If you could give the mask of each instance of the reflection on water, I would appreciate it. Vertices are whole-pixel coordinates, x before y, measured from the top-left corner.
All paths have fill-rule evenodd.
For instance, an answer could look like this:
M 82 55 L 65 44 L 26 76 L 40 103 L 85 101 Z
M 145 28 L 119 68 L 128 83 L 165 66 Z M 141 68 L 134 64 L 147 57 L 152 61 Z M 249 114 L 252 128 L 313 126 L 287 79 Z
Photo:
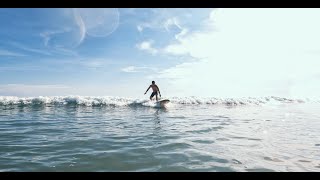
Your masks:
M 161 123 L 159 113 L 160 109 L 157 109 L 154 114 L 154 119 L 155 127 L 155 131 L 161 130 Z

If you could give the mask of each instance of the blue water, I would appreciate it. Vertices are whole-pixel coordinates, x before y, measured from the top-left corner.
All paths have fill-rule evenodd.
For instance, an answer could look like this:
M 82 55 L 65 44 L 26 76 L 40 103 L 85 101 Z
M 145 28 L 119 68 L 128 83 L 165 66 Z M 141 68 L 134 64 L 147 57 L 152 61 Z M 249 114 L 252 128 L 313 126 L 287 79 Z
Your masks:
M 284 103 L 269 105 L 239 105 L 233 106 L 220 104 L 216 105 L 208 104 L 175 104 L 165 109 L 148 106 L 89 106 L 73 104 L 61 105 L 35 103 L 31 105 L 0 105 L 0 171 L 224 171 L 320 171 L 320 121 L 319 104 L 305 103 Z

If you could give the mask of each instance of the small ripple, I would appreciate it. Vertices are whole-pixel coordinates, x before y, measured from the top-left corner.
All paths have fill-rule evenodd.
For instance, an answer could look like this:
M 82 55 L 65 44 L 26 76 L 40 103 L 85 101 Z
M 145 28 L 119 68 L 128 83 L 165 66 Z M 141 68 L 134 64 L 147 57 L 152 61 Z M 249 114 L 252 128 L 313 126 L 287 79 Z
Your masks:
M 284 162 L 276 158 L 264 157 L 264 159 L 268 161 L 279 162 Z
M 170 143 L 168 144 L 160 145 L 157 147 L 156 148 L 156 149 L 165 150 L 163 151 L 168 151 L 180 149 L 187 149 L 192 147 L 193 146 L 186 143 Z
M 199 121 L 210 122 L 218 122 L 222 121 L 222 119 L 216 118 L 211 118 L 207 119 L 202 119 Z
M 230 139 L 226 138 L 218 138 L 215 140 L 222 141 L 230 141 Z
M 229 117 L 225 116 L 215 116 L 218 118 L 229 119 Z
M 175 172 L 179 171 L 180 172 L 184 172 L 184 171 L 188 172 L 191 170 L 183 166 L 168 166 L 166 167 L 162 167 L 159 169 L 157 170 L 160 172 Z
M 249 172 L 277 172 L 273 170 L 272 169 L 264 168 L 263 168 L 253 168 L 249 169 L 245 169 Z
M 204 129 L 191 131 L 187 131 L 187 132 L 202 133 L 207 133 L 213 131 L 217 131 L 224 128 L 225 127 L 219 126 L 215 126 L 217 127 L 213 127 Z
M 146 116 L 139 116 L 139 119 L 151 119 L 155 117 L 153 116 L 148 115 Z
M 262 139 L 256 138 L 251 138 L 239 136 L 231 136 L 232 139 L 243 139 L 255 141 L 262 141 Z
M 214 155 L 203 154 L 203 152 L 190 152 L 187 154 L 191 157 L 192 161 L 196 161 L 200 163 L 200 164 L 215 163 L 220 163 L 224 164 L 231 163 L 226 159 L 225 159 L 213 156 Z
M 238 136 L 234 136 L 230 138 L 237 139 L 247 139 L 249 138 Z
M 186 119 L 186 117 L 184 116 L 170 116 L 172 117 L 168 117 L 166 118 L 173 119 Z
M 232 162 L 235 164 L 243 164 L 241 162 L 235 159 L 232 159 Z
M 202 144 L 211 144 L 215 142 L 211 140 L 194 140 L 191 142 L 194 142 Z

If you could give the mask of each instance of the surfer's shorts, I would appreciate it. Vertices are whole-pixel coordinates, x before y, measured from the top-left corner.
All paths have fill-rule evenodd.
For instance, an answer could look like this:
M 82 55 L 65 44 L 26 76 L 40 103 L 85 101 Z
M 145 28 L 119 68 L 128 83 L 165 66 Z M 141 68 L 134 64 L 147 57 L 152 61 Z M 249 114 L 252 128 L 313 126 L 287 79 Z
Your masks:
M 151 98 L 156 95 L 158 95 L 158 93 L 157 92 L 153 92 L 150 97 Z

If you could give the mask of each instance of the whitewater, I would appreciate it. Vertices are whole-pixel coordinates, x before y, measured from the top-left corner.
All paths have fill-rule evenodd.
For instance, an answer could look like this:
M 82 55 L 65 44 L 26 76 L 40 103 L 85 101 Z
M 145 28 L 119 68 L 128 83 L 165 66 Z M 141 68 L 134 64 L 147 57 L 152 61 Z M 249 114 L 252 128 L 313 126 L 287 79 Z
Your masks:
M 137 99 L 121 97 L 101 96 L 52 96 L 26 97 L 4 96 L 0 96 L 0 105 L 19 105 L 23 106 L 26 105 L 71 105 L 94 106 L 149 106 L 153 104 L 147 99 Z M 236 98 L 212 98 L 190 97 L 170 97 L 164 99 L 170 99 L 171 104 L 196 105 L 204 104 L 211 105 L 229 105 L 233 106 L 240 105 L 261 105 L 268 104 L 291 103 L 320 103 L 320 100 L 307 98 L 301 99 L 295 99 L 279 97 L 271 96 L 269 97 L 258 97 Z

